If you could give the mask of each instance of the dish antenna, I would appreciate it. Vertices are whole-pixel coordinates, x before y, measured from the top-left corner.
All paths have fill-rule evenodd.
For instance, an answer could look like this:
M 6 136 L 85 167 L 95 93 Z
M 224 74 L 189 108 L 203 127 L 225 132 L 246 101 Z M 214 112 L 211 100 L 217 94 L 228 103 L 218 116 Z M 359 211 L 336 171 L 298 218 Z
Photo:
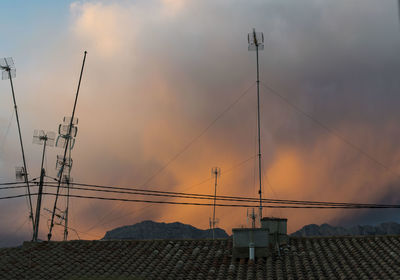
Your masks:
M 23 170 L 20 166 L 16 170 L 16 175 L 17 179 L 24 179 L 27 186 L 28 197 L 29 205 L 29 217 L 32 223 L 33 233 L 35 230 L 35 224 L 33 216 L 33 212 L 31 195 L 27 169 L 23 144 L 21 131 L 18 113 L 16 102 L 15 94 L 12 79 L 16 77 L 16 71 L 12 57 L 6 58 L 0 58 L 0 69 L 2 73 L 2 80 L 10 79 L 10 83 L 15 112 L 18 130 L 21 150 L 23 163 Z
M 36 207 L 35 224 L 35 229 L 33 235 L 33 241 L 37 241 L 38 237 L 39 227 L 40 215 L 42 198 L 43 188 L 43 184 L 45 175 L 44 162 L 46 148 L 47 146 L 52 147 L 54 146 L 55 140 L 55 133 L 50 131 L 46 132 L 42 130 L 35 130 L 34 132 L 33 139 L 33 143 L 39 145 L 43 145 L 42 159 L 41 164 L 41 168 L 39 186 L 37 201 Z
M 262 173 L 261 160 L 261 153 L 260 118 L 260 107 L 259 84 L 259 58 L 258 51 L 264 49 L 264 36 L 262 32 L 256 32 L 254 27 L 253 32 L 248 34 L 248 50 L 251 51 L 256 50 L 257 76 L 257 107 L 258 141 L 258 152 L 259 186 L 259 195 L 260 199 L 259 214 L 259 219 L 262 220 L 262 178 L 261 171 Z

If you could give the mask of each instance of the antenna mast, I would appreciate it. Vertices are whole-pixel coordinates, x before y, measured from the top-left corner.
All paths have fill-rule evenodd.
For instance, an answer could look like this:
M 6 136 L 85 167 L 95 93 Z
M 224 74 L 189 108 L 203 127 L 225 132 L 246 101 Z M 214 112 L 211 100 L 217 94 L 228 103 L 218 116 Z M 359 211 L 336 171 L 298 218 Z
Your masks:
M 264 49 L 264 37 L 262 32 L 256 32 L 254 27 L 253 32 L 248 34 L 248 50 L 251 51 L 256 50 L 257 74 L 257 102 L 258 136 L 258 145 L 259 179 L 259 195 L 260 199 L 259 212 L 259 219 L 262 220 L 262 178 L 261 157 L 261 153 L 260 118 L 260 108 L 259 85 L 259 58 L 258 51 Z
M 45 131 L 41 130 L 36 130 L 34 131 L 33 142 L 35 144 L 42 145 L 43 143 L 43 149 L 42 156 L 40 177 L 38 194 L 36 208 L 35 224 L 35 228 L 32 240 L 37 242 L 38 238 L 40 216 L 42 197 L 43 189 L 43 185 L 45 174 L 45 170 L 43 166 L 44 164 L 44 160 L 45 156 L 46 146 L 50 146 L 50 147 L 54 146 L 55 137 L 55 133 L 53 132 L 49 132 L 45 133 Z
M 217 221 L 215 217 L 216 203 L 216 194 L 217 188 L 218 178 L 220 175 L 221 171 L 219 167 L 213 167 L 211 171 L 212 175 L 215 176 L 214 193 L 214 198 L 213 213 L 212 220 L 210 223 L 212 231 L 212 236 L 214 240 L 215 238 L 215 228 Z
M 60 186 L 62 182 L 62 177 L 64 169 L 64 166 L 68 165 L 72 166 L 72 159 L 68 157 L 68 163 L 66 158 L 69 145 L 69 141 L 70 143 L 72 137 L 72 133 L 75 126 L 75 136 L 76 134 L 76 129 L 77 119 L 74 118 L 77 102 L 83 73 L 87 52 L 85 50 L 80 75 L 76 94 L 73 108 L 72 115 L 69 121 L 69 125 L 67 125 L 68 133 L 62 137 L 65 141 L 64 153 L 62 159 L 61 166 L 58 175 L 58 183 L 56 195 L 53 209 L 51 221 L 48 236 L 48 241 L 50 241 L 52 236 L 52 230 L 54 226 L 54 221 L 55 215 L 57 208 L 57 203 L 59 194 Z M 68 118 L 64 118 L 65 123 Z M 57 141 L 62 138 L 58 138 L 57 140 Z M 76 123 L 73 122 L 76 120 Z M 59 158 L 57 155 L 57 159 Z
M 11 88 L 16 118 L 22 155 L 23 163 L 23 169 L 21 168 L 16 169 L 16 173 L 17 179 L 23 177 L 27 186 L 27 190 L 29 199 L 29 210 L 30 212 L 29 217 L 32 223 L 33 232 L 35 232 L 35 222 L 33 216 L 33 211 L 31 195 L 27 169 L 23 144 L 19 119 L 14 90 L 12 79 L 16 77 L 16 71 L 12 57 L 6 58 L 0 58 L 0 68 L 2 71 L 2 80 L 10 79 Z

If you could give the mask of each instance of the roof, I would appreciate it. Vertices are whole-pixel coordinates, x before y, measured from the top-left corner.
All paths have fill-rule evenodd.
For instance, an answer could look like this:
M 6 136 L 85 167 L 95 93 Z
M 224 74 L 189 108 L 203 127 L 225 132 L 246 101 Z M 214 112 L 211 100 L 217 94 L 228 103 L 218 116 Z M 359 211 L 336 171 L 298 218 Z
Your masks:
M 232 259 L 232 239 L 206 240 L 196 240 L 100 241 L 45 242 L 37 243 L 26 242 L 20 248 L 0 248 L 0 279 L 166 279 L 400 279 L 400 236 L 366 236 L 360 237 L 290 237 L 288 244 L 277 253 L 265 258 L 259 258 L 254 262 L 247 259 Z

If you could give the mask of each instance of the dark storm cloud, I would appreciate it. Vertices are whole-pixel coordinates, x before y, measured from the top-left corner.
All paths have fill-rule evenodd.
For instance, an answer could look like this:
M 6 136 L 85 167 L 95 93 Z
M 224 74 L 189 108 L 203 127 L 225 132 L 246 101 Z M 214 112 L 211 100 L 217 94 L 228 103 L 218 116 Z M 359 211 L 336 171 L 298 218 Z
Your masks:
M 74 176 L 78 181 L 139 186 L 166 164 L 255 80 L 255 54 L 247 51 L 246 36 L 253 26 L 265 34 L 265 50 L 260 53 L 261 81 L 272 87 L 301 109 L 396 172 L 400 169 L 400 152 L 397 148 L 399 109 L 400 38 L 396 2 L 350 1 L 279 1 L 166 1 L 136 2 L 132 4 L 118 1 L 74 3 L 71 7 L 70 25 L 60 41 L 50 44 L 47 60 L 39 62 L 47 67 L 24 73 L 35 73 L 28 84 L 18 81 L 20 91 L 31 92 L 20 104 L 24 111 L 26 134 L 35 127 L 54 127 L 70 110 L 76 77 L 69 76 L 79 68 L 79 54 L 83 45 L 90 52 L 77 112 L 80 119 L 78 141 L 74 153 Z M 281 98 L 261 88 L 264 167 L 273 186 L 265 186 L 266 195 L 284 198 L 326 200 L 372 200 L 377 197 L 389 196 L 395 192 L 388 184 L 393 181 L 393 174 L 285 103 Z M 218 165 L 224 170 L 255 153 L 255 87 L 250 93 L 152 181 L 149 186 L 179 191 L 204 179 L 212 166 Z M 202 227 L 207 227 L 207 217 L 199 221 L 197 217 L 206 215 L 204 211 L 190 208 L 187 212 L 180 209 L 156 206 L 156 210 L 141 215 L 127 215 L 121 223 L 133 223 L 145 218 L 183 221 Z M 256 195 L 253 187 L 255 163 L 227 175 L 221 190 L 227 194 Z M 82 228 L 90 221 L 107 214 L 108 204 L 77 202 L 75 224 Z M 306 223 L 330 222 L 343 213 L 325 212 L 316 217 L 308 212 L 287 212 L 291 231 Z M 221 226 L 228 229 L 243 222 L 243 212 L 234 216 L 221 209 L 226 218 Z M 126 206 L 116 209 L 109 220 L 136 210 L 142 206 Z M 195 192 L 208 192 L 208 185 L 191 190 Z M 372 186 L 358 197 L 365 184 Z M 52 105 L 42 111 L 41 102 Z M 96 228 L 99 237 L 105 228 Z M 387 212 L 373 212 L 380 217 Z M 29 146 L 30 157 L 36 156 Z M 40 82 L 45 76 L 49 83 Z M 57 153 L 51 151 L 49 160 Z

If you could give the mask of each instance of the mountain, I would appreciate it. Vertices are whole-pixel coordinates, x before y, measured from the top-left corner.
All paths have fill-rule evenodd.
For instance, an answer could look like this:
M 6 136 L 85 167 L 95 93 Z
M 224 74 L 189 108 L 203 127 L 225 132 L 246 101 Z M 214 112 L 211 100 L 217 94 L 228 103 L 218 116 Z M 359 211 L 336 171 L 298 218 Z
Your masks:
M 212 238 L 212 230 L 208 229 L 206 230 L 202 230 L 189 225 L 177 222 L 171 223 L 159 223 L 148 220 L 133 225 L 120 227 L 106 232 L 106 233 L 102 240 L 119 239 L 141 240 L 152 239 L 201 239 Z M 215 232 L 215 238 L 227 238 L 228 234 L 222 229 L 216 227 Z
M 382 223 L 376 226 L 365 225 L 363 226 L 359 225 L 347 228 L 338 226 L 339 227 L 332 226 L 328 224 L 323 224 L 319 226 L 315 224 L 311 224 L 305 226 L 299 230 L 291 234 L 291 236 L 296 236 L 300 237 L 309 236 L 333 236 L 372 235 L 383 235 L 400 234 L 400 224 L 393 222 L 389 222 L 385 223 Z

